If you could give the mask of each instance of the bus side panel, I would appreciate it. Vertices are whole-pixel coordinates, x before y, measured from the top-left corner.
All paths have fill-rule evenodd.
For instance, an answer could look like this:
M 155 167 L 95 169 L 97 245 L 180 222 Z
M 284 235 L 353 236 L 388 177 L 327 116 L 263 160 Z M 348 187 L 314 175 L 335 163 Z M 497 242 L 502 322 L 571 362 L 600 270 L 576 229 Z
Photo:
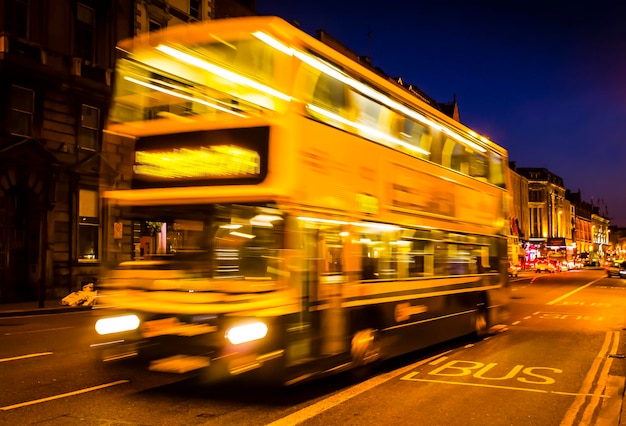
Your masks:
M 350 314 L 350 328 L 352 335 L 361 329 L 375 328 L 379 333 L 385 359 L 428 347 L 455 338 L 471 334 L 474 330 L 474 316 L 478 308 L 486 303 L 488 293 L 478 291 L 451 295 L 434 296 L 353 308 Z

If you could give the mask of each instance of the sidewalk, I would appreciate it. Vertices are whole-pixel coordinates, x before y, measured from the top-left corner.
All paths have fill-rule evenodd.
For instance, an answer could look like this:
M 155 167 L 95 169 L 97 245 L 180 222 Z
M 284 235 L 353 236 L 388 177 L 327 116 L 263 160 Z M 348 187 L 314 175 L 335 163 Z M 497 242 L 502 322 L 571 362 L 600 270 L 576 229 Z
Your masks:
M 4 303 L 0 304 L 0 317 L 9 317 L 58 313 L 91 310 L 94 306 L 76 306 L 62 305 L 61 300 L 55 300 L 47 300 L 44 302 L 43 307 L 40 307 L 38 301 L 30 301 L 14 303 Z

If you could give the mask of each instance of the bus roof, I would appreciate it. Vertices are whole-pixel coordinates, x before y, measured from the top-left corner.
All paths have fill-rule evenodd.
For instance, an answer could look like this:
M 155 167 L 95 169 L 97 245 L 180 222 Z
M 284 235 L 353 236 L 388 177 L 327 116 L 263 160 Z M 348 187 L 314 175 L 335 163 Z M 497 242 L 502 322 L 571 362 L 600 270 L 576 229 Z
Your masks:
M 118 43 L 118 48 L 124 51 L 131 51 L 138 48 L 151 46 L 175 40 L 181 40 L 188 45 L 199 44 L 215 38 L 222 39 L 236 38 L 258 31 L 267 32 L 289 46 L 299 48 L 303 50 L 311 50 L 356 75 L 367 80 L 373 85 L 383 90 L 405 104 L 412 104 L 428 113 L 432 118 L 441 123 L 473 136 L 481 144 L 504 155 L 507 151 L 496 143 L 474 131 L 460 122 L 455 120 L 421 99 L 399 83 L 390 78 L 385 78 L 361 63 L 357 62 L 281 18 L 274 16 L 249 16 L 223 19 L 171 26 L 155 32 L 140 34 L 133 38 L 123 40 Z

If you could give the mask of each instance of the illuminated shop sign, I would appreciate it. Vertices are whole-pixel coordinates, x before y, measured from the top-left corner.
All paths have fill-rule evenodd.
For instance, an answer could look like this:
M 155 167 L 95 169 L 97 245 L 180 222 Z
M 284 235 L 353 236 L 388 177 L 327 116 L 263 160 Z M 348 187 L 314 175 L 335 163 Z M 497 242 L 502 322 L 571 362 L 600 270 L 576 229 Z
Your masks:
M 175 148 L 166 150 L 150 151 L 137 151 L 135 155 L 134 174 L 161 179 L 199 179 L 206 178 L 210 179 L 255 177 L 261 174 L 260 156 L 258 152 L 233 145 L 216 145 L 187 148 Z

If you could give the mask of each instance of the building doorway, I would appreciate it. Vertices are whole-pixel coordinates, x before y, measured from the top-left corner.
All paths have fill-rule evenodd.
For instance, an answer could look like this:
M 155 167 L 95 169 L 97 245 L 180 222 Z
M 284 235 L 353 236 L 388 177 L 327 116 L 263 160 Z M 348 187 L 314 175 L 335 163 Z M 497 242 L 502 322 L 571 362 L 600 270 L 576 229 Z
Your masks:
M 41 268 L 43 264 L 41 256 L 42 250 L 42 219 L 43 215 L 38 198 L 30 188 L 17 185 L 7 190 L 0 199 L 0 228 L 0 269 L 3 273 L 3 285 L 0 291 L 0 302 L 11 302 L 27 300 L 37 300 L 42 278 Z

